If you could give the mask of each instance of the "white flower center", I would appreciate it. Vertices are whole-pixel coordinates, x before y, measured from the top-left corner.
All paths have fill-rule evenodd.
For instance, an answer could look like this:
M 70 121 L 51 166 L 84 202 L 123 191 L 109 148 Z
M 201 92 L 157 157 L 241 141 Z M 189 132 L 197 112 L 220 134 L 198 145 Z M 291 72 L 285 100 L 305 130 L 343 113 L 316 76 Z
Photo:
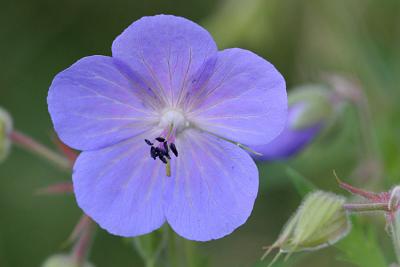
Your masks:
M 182 111 L 181 110 L 173 109 L 166 109 L 162 114 L 160 118 L 159 126 L 164 129 L 166 129 L 172 126 L 176 131 L 177 133 L 181 132 L 190 125 L 189 121 L 186 119 Z

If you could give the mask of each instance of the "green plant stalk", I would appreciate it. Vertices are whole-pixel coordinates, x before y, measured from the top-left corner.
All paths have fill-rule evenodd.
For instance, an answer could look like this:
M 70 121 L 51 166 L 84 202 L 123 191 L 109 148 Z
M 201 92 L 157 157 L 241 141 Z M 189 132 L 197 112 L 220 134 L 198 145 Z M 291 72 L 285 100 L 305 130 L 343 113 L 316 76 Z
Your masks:
M 396 217 L 389 223 L 389 229 L 395 252 L 398 265 L 399 263 L 400 265 L 400 224 L 399 220 L 396 215 Z
M 133 239 L 133 244 L 136 250 L 136 251 L 142 259 L 144 263 L 145 267 L 151 267 L 155 266 L 155 261 L 153 257 L 148 255 L 147 254 L 144 248 L 144 244 L 143 243 L 140 239 L 136 238 Z
M 133 238 L 133 245 L 136 251 L 141 258 L 143 262 L 145 267 L 152 267 L 157 266 L 157 262 L 166 262 L 164 257 L 166 253 L 166 248 L 168 244 L 169 234 L 169 230 L 166 224 L 161 228 L 161 236 L 159 239 L 157 236 L 158 232 L 151 233 L 145 236 Z M 158 245 L 154 246 L 155 242 Z
M 389 211 L 388 208 L 388 204 L 386 203 L 360 203 L 358 204 L 344 204 L 343 206 L 347 211 L 352 212 L 366 212 L 385 211 Z

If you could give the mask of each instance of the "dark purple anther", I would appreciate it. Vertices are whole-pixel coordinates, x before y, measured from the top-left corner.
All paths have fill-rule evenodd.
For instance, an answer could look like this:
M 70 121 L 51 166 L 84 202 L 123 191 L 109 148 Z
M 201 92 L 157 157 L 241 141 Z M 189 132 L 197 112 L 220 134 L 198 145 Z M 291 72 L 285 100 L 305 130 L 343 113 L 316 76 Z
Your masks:
M 145 139 L 146 144 L 150 145 L 151 146 L 154 144 L 147 139 Z
M 167 161 L 163 155 L 159 155 L 160 160 L 164 163 L 167 164 Z
M 165 140 L 165 138 L 161 137 L 157 137 L 156 140 L 160 142 L 164 142 Z
M 167 142 L 164 142 L 163 145 L 166 155 L 167 154 L 169 153 L 169 150 Z
M 150 150 L 151 157 L 155 160 L 157 158 L 158 154 L 156 148 L 155 148 L 152 146 Z
M 171 143 L 170 146 L 170 148 L 173 153 L 177 158 L 178 156 L 178 152 L 174 143 Z
M 164 156 L 168 158 L 168 159 L 172 159 L 171 158 L 168 152 L 162 151 L 164 152 Z
M 165 151 L 165 146 L 166 142 L 164 142 L 164 148 L 158 148 L 160 147 L 155 148 L 157 149 L 159 155 L 167 157 L 168 159 L 172 159 L 171 158 L 168 151 L 166 149 Z M 167 148 L 168 150 L 168 147 Z

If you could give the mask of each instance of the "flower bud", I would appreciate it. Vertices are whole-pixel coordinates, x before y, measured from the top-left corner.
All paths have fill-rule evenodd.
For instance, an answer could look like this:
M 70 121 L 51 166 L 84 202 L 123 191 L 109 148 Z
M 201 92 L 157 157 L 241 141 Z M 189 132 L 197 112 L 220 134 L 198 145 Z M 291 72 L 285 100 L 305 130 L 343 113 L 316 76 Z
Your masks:
M 10 149 L 11 143 L 9 136 L 12 130 L 12 120 L 8 112 L 6 111 L 0 107 L 0 162 L 4 160 L 8 154 Z
M 326 87 L 319 85 L 306 85 L 294 89 L 290 95 L 289 93 L 288 102 L 290 107 L 302 107 L 297 109 L 297 111 L 290 122 L 289 126 L 293 129 L 304 129 L 320 123 L 327 120 L 332 116 L 334 109 L 333 96 L 334 92 Z
M 57 254 L 48 258 L 42 265 L 42 267 L 94 267 L 94 265 L 88 262 L 85 263 L 79 266 L 76 262 L 70 255 L 64 254 Z
M 303 202 L 296 212 L 285 226 L 283 230 L 275 243 L 269 248 L 264 257 L 274 248 L 279 248 L 281 253 L 290 253 L 302 251 L 310 251 L 319 249 L 333 244 L 345 236 L 349 231 L 351 227 L 350 221 L 347 213 L 343 207 L 346 198 L 327 192 L 321 191 L 317 191 L 307 195 Z
M 284 159 L 294 155 L 304 149 L 335 117 L 335 112 L 337 108 L 337 98 L 334 91 L 319 85 L 307 85 L 293 89 L 289 94 L 288 101 L 289 99 L 288 117 L 285 128 L 279 136 L 271 142 L 265 145 L 252 147 L 252 149 L 263 155 L 254 157 L 259 160 L 275 160 Z

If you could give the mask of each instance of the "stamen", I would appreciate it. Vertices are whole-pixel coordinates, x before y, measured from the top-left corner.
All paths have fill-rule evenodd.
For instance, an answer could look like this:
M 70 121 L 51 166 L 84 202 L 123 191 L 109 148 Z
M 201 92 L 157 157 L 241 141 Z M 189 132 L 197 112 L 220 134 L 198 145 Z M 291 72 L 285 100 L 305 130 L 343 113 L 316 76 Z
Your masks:
M 166 155 L 167 154 L 169 153 L 169 150 L 167 142 L 164 142 L 163 144 Z
M 158 157 L 166 166 L 166 175 L 171 178 L 171 157 L 169 151 L 171 151 L 177 158 L 178 154 L 177 148 L 174 143 L 175 139 L 176 131 L 173 124 L 170 124 L 168 128 L 163 131 L 160 136 L 156 137 L 155 140 L 160 143 L 157 145 L 155 145 L 149 139 L 144 139 L 147 145 L 151 145 L 150 154 L 155 161 Z
M 178 152 L 174 143 L 170 143 L 170 148 L 173 153 L 177 158 L 178 156 Z
M 162 156 L 163 155 L 162 151 L 158 146 L 157 148 L 156 146 L 155 151 L 157 155 L 158 156 Z
M 165 138 L 161 137 L 157 137 L 156 140 L 159 142 L 165 142 Z
M 164 163 L 167 164 L 168 162 L 163 155 L 159 155 L 160 160 Z
M 145 139 L 146 144 L 150 145 L 148 146 L 153 146 L 153 143 L 147 139 Z
M 170 153 L 166 153 L 163 155 L 169 159 L 171 159 L 170 155 L 168 154 Z
M 150 154 L 153 159 L 155 160 L 157 158 L 158 154 L 156 148 L 155 148 L 152 146 L 150 150 Z
M 166 151 L 165 146 L 168 150 L 168 145 L 167 144 L 166 146 L 167 142 L 164 142 L 163 145 L 164 148 L 158 148 L 158 149 L 160 155 L 165 156 L 169 159 L 171 159 L 170 155 L 169 154 L 167 149 Z

